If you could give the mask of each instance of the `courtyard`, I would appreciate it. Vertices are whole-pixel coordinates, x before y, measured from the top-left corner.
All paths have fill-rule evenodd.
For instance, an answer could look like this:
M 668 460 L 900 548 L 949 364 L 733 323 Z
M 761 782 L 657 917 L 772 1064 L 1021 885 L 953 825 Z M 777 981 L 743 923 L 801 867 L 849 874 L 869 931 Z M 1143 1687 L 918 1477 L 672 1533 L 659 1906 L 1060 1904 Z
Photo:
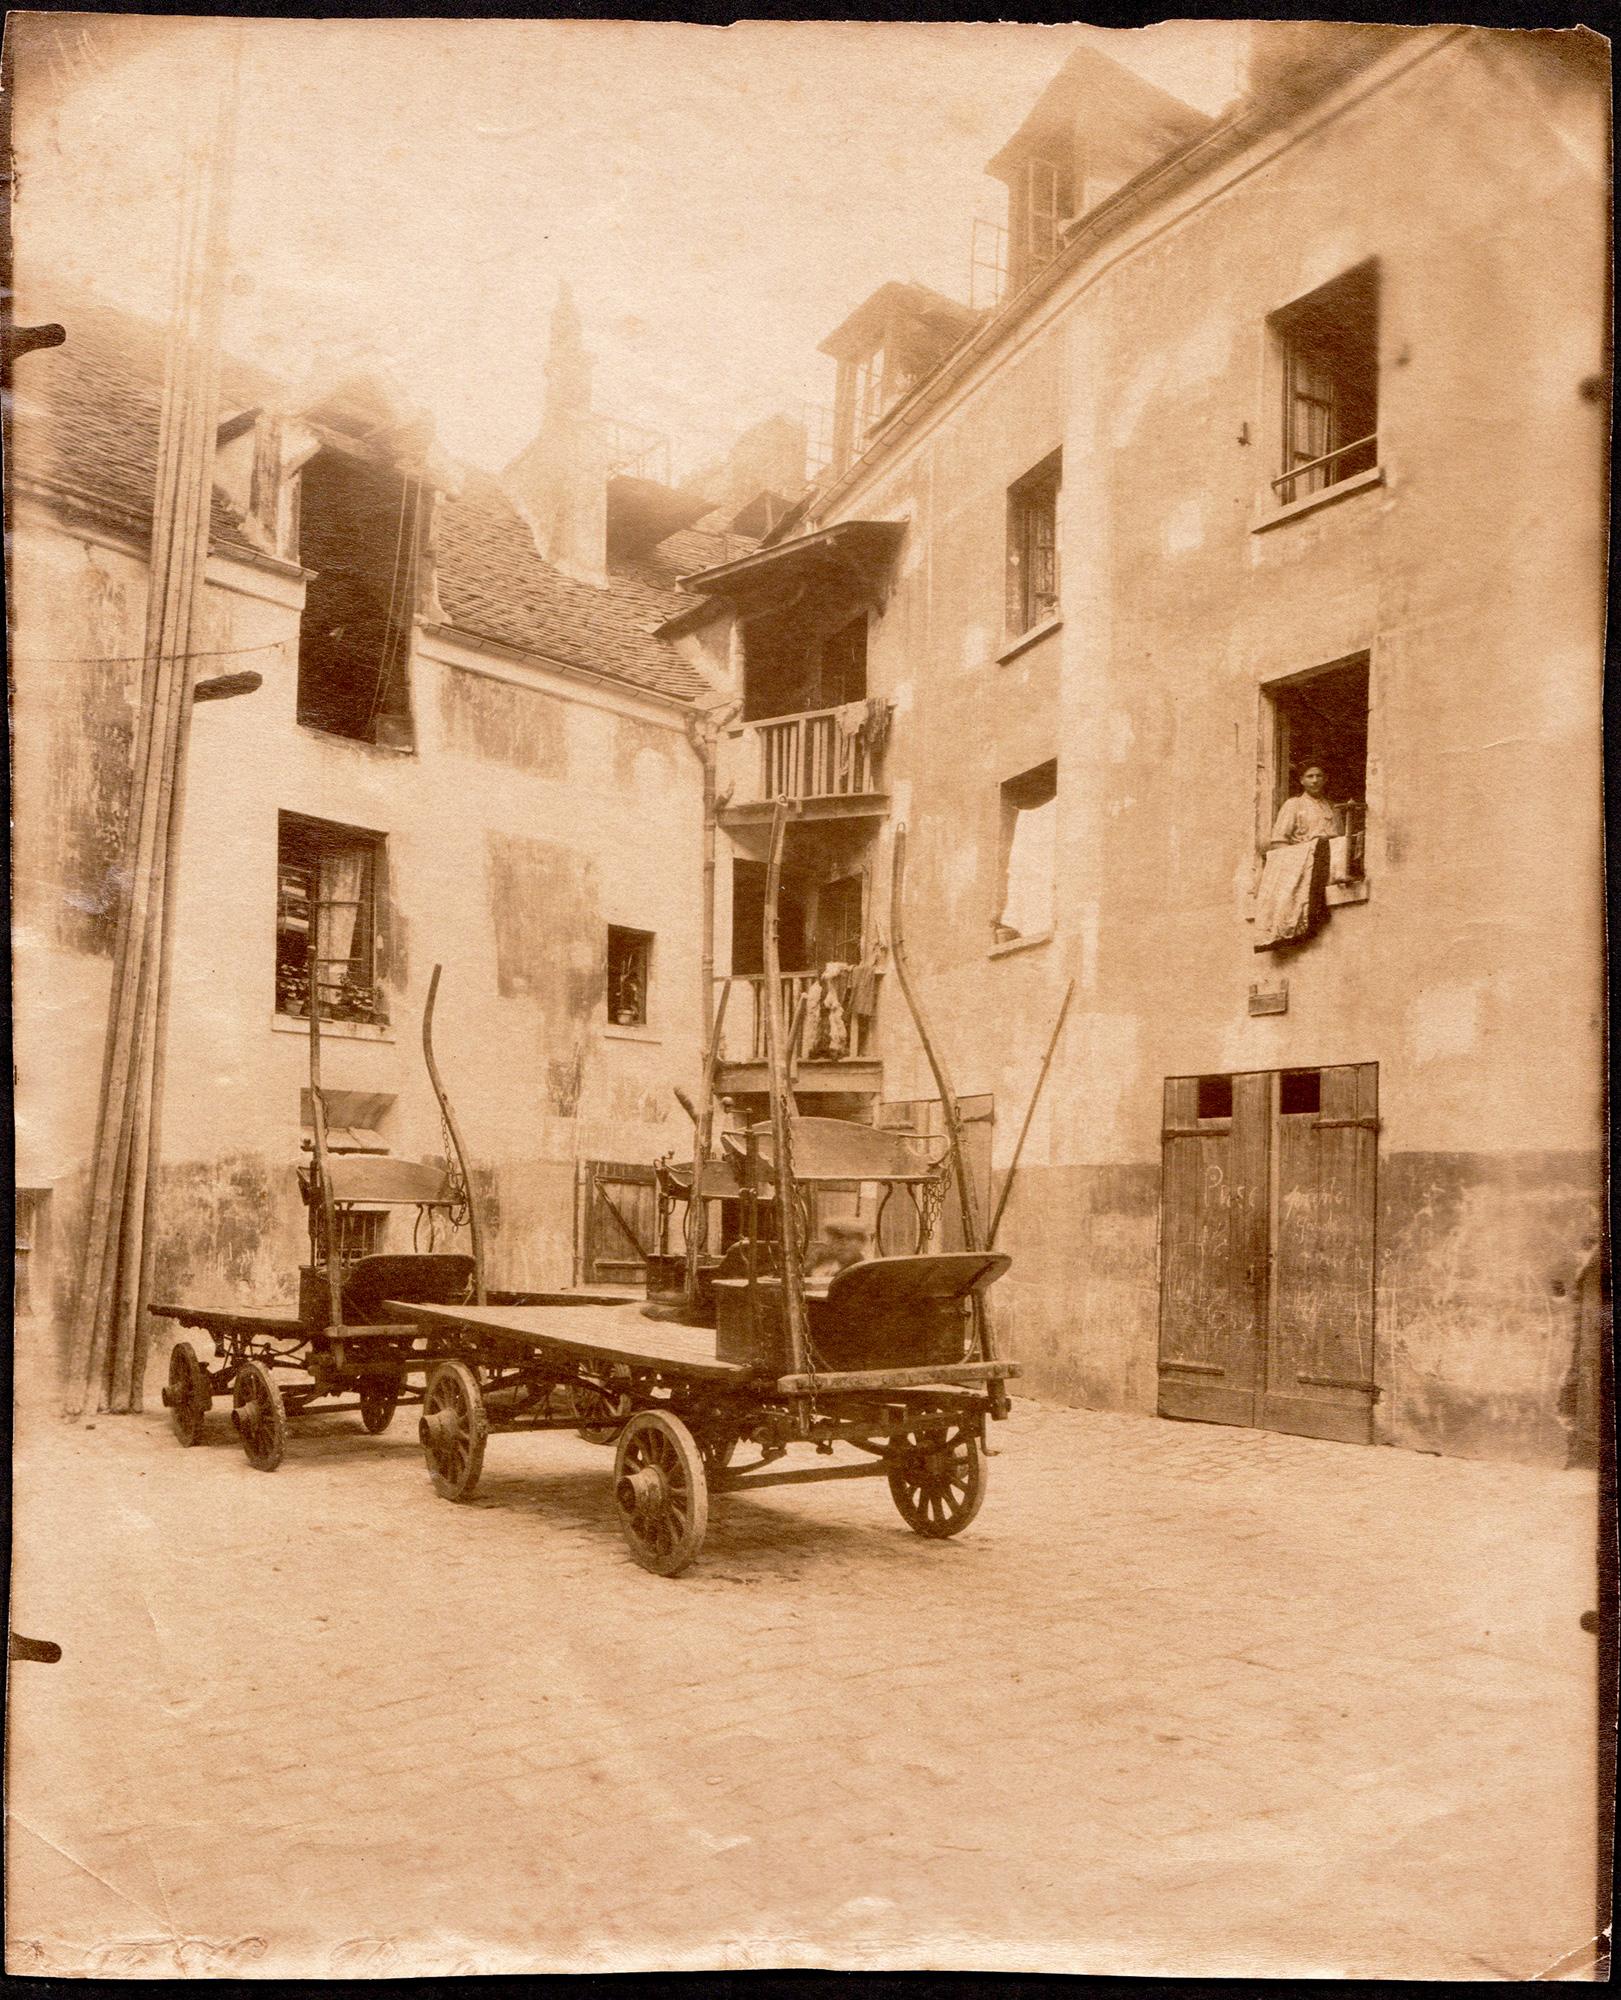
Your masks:
M 160 1412 L 68 1428 L 43 1411 L 19 1426 L 13 1625 L 62 1646 L 61 1662 L 12 1668 L 8 1969 L 16 1973 L 259 1977 L 800 1966 L 1479 1979 L 1591 1976 L 1595 1671 L 1592 1476 L 1019 1403 L 999 1428 L 984 1512 L 956 1542 L 915 1539 L 876 1482 L 718 1500 L 700 1564 L 673 1582 L 636 1567 L 614 1524 L 607 1451 L 567 1436 L 493 1438 L 476 1502 L 449 1506 L 425 1479 L 410 1410 L 376 1440 L 350 1415 L 303 1421 L 275 1475 L 251 1471 L 218 1409 L 202 1448 L 180 1450 Z

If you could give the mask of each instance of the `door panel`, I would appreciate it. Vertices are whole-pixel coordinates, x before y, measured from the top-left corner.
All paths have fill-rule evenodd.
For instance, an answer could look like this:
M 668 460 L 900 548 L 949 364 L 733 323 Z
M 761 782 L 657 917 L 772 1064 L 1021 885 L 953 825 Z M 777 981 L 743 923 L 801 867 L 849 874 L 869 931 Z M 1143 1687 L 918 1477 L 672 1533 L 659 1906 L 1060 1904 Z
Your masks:
M 1320 1070 L 1320 1102 L 1315 1110 L 1291 1112 L 1284 1094 L 1277 1120 L 1273 1270 L 1266 1349 L 1266 1376 L 1259 1421 L 1268 1428 L 1348 1441 L 1370 1441 L 1373 1401 L 1373 1270 L 1377 1111 L 1377 1065 L 1367 1064 Z
M 1243 1425 L 1254 1423 L 1260 1372 L 1260 1328 L 1267 1259 L 1270 1075 L 1256 1072 L 1232 1078 L 1231 1117 L 1199 1118 L 1197 1077 L 1167 1079 L 1164 1102 L 1159 1410 L 1164 1415 Z
M 590 1161 L 582 1169 L 587 1193 L 582 1280 L 585 1284 L 637 1284 L 645 1277 L 647 1254 L 656 1249 L 657 1201 L 653 1167 L 637 1163 Z

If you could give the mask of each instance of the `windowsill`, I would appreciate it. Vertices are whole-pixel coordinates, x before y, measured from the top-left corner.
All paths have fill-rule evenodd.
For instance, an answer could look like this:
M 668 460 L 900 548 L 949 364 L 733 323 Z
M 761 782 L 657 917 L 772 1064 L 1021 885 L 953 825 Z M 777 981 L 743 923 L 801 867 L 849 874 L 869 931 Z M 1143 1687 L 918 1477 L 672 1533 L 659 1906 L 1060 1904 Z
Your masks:
M 1370 882 L 1365 878 L 1342 882 L 1330 882 L 1325 889 L 1325 903 L 1328 908 L 1334 908 L 1363 903 L 1370 899 Z M 1246 898 L 1244 916 L 1246 922 L 1253 922 L 1255 918 L 1255 898 L 1253 893 Z
M 598 1029 L 601 1036 L 607 1039 L 661 1046 L 664 1038 L 660 1032 L 649 1027 L 614 1024 L 604 1024 Z
M 321 1039 L 347 1039 L 392 1043 L 395 1037 L 391 1024 L 357 1022 L 340 1020 L 322 1020 L 321 1025 Z M 295 1016 L 275 1013 L 271 1024 L 273 1032 L 309 1037 L 309 1021 L 307 1016 Z
M 1049 930 L 1033 935 L 1020 937 L 991 946 L 987 955 L 994 959 L 1004 958 L 1045 945 L 1052 940 L 1053 932 Z
M 328 742 L 347 744 L 359 750 L 377 753 L 387 757 L 407 758 L 416 756 L 417 750 L 415 743 L 408 745 L 386 744 L 350 735 L 345 732 L 323 729 L 317 725 L 301 722 L 296 725 L 302 731 Z
M 1006 639 L 1003 648 L 997 655 L 998 665 L 1006 663 L 1061 628 L 1063 618 L 1061 612 L 1051 615 L 1020 634 Z
M 1261 533 L 1323 507 L 1384 484 L 1383 466 L 1375 466 L 1281 507 L 1264 503 L 1252 525 L 1251 533 Z

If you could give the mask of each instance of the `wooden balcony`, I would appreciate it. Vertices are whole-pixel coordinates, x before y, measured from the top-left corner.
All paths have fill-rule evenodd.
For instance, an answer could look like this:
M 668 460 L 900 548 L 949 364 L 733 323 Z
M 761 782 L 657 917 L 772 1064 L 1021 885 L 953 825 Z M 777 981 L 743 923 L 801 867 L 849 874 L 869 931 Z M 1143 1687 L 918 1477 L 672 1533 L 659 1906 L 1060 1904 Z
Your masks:
M 836 1052 L 823 1041 L 824 1029 L 806 1005 L 792 1055 L 795 1066 L 795 1089 L 798 1094 L 878 1092 L 882 1066 L 871 1050 L 875 1039 L 873 1016 L 847 1015 L 843 1052 Z M 726 1093 L 766 1091 L 766 982 L 763 975 L 735 975 L 733 981 L 721 1051 L 721 1088 Z M 814 971 L 781 974 L 781 1018 L 785 1035 L 800 1005 L 820 976 Z
M 760 720 L 733 731 L 727 773 L 732 781 L 732 800 L 720 815 L 724 824 L 744 824 L 769 817 L 774 801 L 782 796 L 799 802 L 803 818 L 834 818 L 883 815 L 888 809 L 888 795 L 882 788 L 881 757 L 872 755 L 864 732 L 845 726 L 850 711 L 830 708 Z

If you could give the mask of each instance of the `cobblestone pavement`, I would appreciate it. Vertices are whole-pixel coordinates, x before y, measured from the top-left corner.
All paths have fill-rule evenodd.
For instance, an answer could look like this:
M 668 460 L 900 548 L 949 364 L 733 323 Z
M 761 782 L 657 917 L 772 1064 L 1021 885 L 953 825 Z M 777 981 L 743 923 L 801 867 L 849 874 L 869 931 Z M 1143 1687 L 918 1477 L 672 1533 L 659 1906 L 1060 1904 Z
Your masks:
M 160 1416 L 22 1427 L 13 1623 L 63 1646 L 62 1662 L 13 1669 L 9 1971 L 290 1975 L 811 1965 L 1522 1979 L 1547 1973 L 1592 1937 L 1595 1641 L 1578 1623 L 1592 1603 L 1593 1478 L 1022 1404 L 1000 1428 L 985 1511 L 962 1539 L 931 1545 L 907 1532 L 880 1482 L 791 1489 L 717 1503 L 700 1566 L 668 1582 L 631 1563 L 611 1513 L 608 1453 L 566 1436 L 494 1437 L 478 1502 L 456 1508 L 430 1491 L 406 1412 L 382 1440 L 345 1415 L 303 1422 L 277 1475 L 250 1470 L 217 1412 L 204 1448 L 182 1452 Z

